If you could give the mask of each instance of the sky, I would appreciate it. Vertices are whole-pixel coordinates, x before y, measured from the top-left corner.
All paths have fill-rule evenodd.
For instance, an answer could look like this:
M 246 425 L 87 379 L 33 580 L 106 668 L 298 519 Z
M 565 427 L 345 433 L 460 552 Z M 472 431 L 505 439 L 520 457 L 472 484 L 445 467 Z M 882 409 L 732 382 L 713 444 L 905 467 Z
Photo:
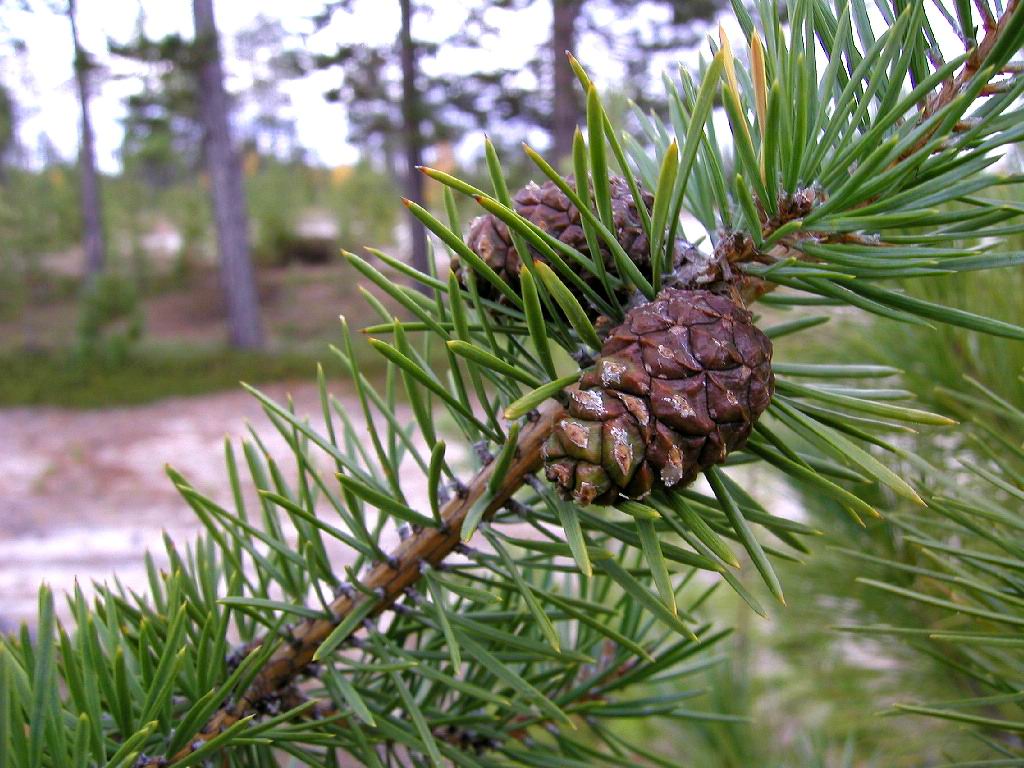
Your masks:
M 24 146 L 34 149 L 44 131 L 62 156 L 70 157 L 78 150 L 78 106 L 72 83 L 72 46 L 67 19 L 47 13 L 7 13 L 10 30 L 26 44 L 25 59 L 3 63 L 3 80 L 12 87 L 21 108 L 18 133 Z M 320 161 L 329 165 L 350 162 L 356 158 L 356 150 L 344 141 L 346 130 L 345 109 L 322 98 L 335 79 L 325 71 L 285 84 L 294 105 L 299 142 L 313 150 Z M 300 32 L 309 28 L 308 19 L 323 7 L 319 0 L 289 0 L 286 6 L 277 0 L 221 0 L 214 5 L 224 47 L 229 90 L 244 88 L 247 75 L 231 55 L 233 37 L 261 15 L 280 17 L 288 29 Z M 118 73 L 125 73 L 124 63 L 112 62 L 106 54 L 107 38 L 126 43 L 133 36 L 139 15 L 140 0 L 79 0 L 78 20 L 83 47 Z M 104 82 L 92 96 L 90 108 L 97 139 L 98 162 L 104 171 L 116 170 L 125 98 L 140 88 L 135 78 L 113 78 Z M 175 32 L 191 37 L 191 3 L 186 0 L 144 3 L 146 33 L 156 37 Z M 399 18 L 388 3 L 359 2 L 363 20 L 358 32 L 369 44 L 381 43 L 396 26 Z M 287 7 L 288 13 L 282 17 L 280 8 Z
M 78 147 L 78 108 L 72 80 L 72 47 L 68 22 L 64 17 L 47 12 L 25 13 L 0 0 L 6 34 L 25 42 L 25 54 L 21 58 L 0 52 L 0 77 L 12 89 L 19 107 L 18 128 L 21 144 L 32 152 L 37 149 L 44 133 L 63 157 L 72 158 Z M 116 171 L 125 98 L 140 88 L 137 78 L 126 77 L 126 63 L 111 59 L 106 52 L 108 38 L 122 43 L 132 38 L 139 18 L 140 0 L 78 0 L 78 20 L 83 47 L 110 68 L 115 77 L 108 78 L 95 90 L 90 105 L 97 141 L 97 154 L 102 171 Z M 359 151 L 347 142 L 345 107 L 325 101 L 324 92 L 337 85 L 338 73 L 315 72 L 283 86 L 292 101 L 299 143 L 310 150 L 316 160 L 330 166 L 354 162 Z M 299 34 L 311 31 L 310 18 L 323 8 L 323 0 L 217 0 L 215 10 L 224 48 L 229 90 L 238 91 L 248 83 L 246 67 L 232 56 L 233 38 L 261 15 L 279 19 L 289 31 Z M 379 44 L 394 40 L 400 21 L 397 1 L 356 0 L 353 15 L 339 15 L 329 28 L 305 40 L 306 46 L 320 52 L 332 51 L 339 41 Z M 503 33 L 488 52 L 489 63 L 516 67 L 547 35 L 551 15 L 546 3 L 536 3 L 529 11 L 516 14 L 498 12 L 498 21 Z M 159 2 L 143 1 L 146 34 L 156 37 L 175 32 L 191 37 L 191 3 L 186 0 Z M 415 35 L 437 40 L 454 30 L 471 0 L 444 0 L 430 13 L 417 16 Z M 457 69 L 464 53 L 443 51 L 435 65 Z M 614 66 L 600 67 L 608 77 L 614 77 Z
M 26 54 L 15 57 L 0 46 L 0 78 L 13 91 L 18 108 L 17 123 L 21 145 L 35 153 L 44 134 L 63 158 L 74 158 L 79 143 L 79 111 L 72 78 L 72 46 L 68 22 L 63 16 L 45 11 L 33 13 L 20 12 L 10 0 L 0 0 L 0 36 L 22 40 Z M 123 60 L 112 59 L 107 53 L 107 41 L 128 42 L 133 36 L 143 8 L 146 35 L 158 37 L 175 32 L 192 37 L 191 0 L 77 0 L 80 35 L 84 48 L 109 67 L 110 74 L 95 91 L 90 106 L 96 137 L 98 162 L 102 171 L 117 172 L 126 97 L 142 86 Z M 276 18 L 312 52 L 335 52 L 339 43 L 383 44 L 395 40 L 400 20 L 397 0 L 354 0 L 352 14 L 337 14 L 332 25 L 313 35 L 310 19 L 324 8 L 323 0 L 215 0 L 215 10 L 224 50 L 229 91 L 243 91 L 252 78 L 246 64 L 233 56 L 234 37 L 261 16 Z M 339 71 L 318 71 L 285 83 L 299 143 L 316 162 L 330 166 L 353 163 L 358 157 L 358 149 L 347 141 L 346 107 L 326 100 L 323 93 L 339 84 Z M 499 37 L 486 41 L 488 65 L 516 68 L 548 37 L 550 27 L 550 2 L 535 2 L 528 10 L 514 13 L 492 9 L 489 20 L 501 30 Z M 457 29 L 466 11 L 480 0 L 433 0 L 431 11 L 415 16 L 414 36 L 441 41 Z M 612 86 L 621 78 L 622 70 L 612 56 L 596 41 L 583 38 L 577 55 L 600 88 Z M 476 67 L 479 53 L 448 47 L 422 65 L 455 72 Z M 731 13 L 720 17 L 734 45 L 742 49 L 742 35 Z M 942 25 L 937 30 L 942 46 L 959 44 Z M 698 50 L 683 54 L 683 64 L 695 66 Z M 466 145 L 479 147 L 481 137 L 470 137 Z M 525 137 L 543 149 L 544 138 Z M 32 0 L 32 5 L 46 7 L 46 0 Z
M 0 0 L 0 33 L 24 41 L 26 53 L 19 58 L 0 52 L 0 78 L 11 88 L 18 103 L 18 129 L 21 145 L 36 154 L 44 134 L 61 156 L 70 159 L 78 152 L 79 114 L 72 78 L 72 47 L 68 22 L 63 16 L 47 12 L 25 13 Z M 133 37 L 142 7 L 146 34 L 156 37 L 175 32 L 192 37 L 191 1 L 187 0 L 78 0 L 78 20 L 83 47 L 109 68 L 111 74 L 94 91 L 90 108 L 95 130 L 99 165 L 104 172 L 116 172 L 126 97 L 141 87 L 123 60 L 112 59 L 107 53 L 107 39 L 125 43 Z M 323 94 L 338 83 L 338 72 L 320 71 L 286 83 L 282 89 L 290 96 L 299 144 L 318 162 L 331 166 L 352 163 L 358 158 L 358 149 L 346 141 L 347 126 L 345 106 L 326 102 Z M 215 0 L 215 11 L 223 44 L 229 91 L 242 91 L 251 78 L 245 65 L 232 56 L 234 36 L 261 15 L 278 19 L 290 33 L 306 36 L 312 29 L 309 19 L 324 7 L 324 0 Z M 339 14 L 326 30 L 303 38 L 305 46 L 317 52 L 332 52 L 340 42 L 363 42 L 374 46 L 394 40 L 401 18 L 396 0 L 355 0 L 352 15 Z M 536 2 L 526 11 L 512 13 L 493 9 L 490 19 L 502 32 L 488 43 L 487 55 L 489 66 L 518 67 L 549 36 L 550 3 Z M 436 0 L 430 12 L 416 16 L 414 34 L 422 39 L 442 40 L 461 23 L 465 10 L 477 0 Z M 619 80 L 622 71 L 596 41 L 583 40 L 577 54 L 601 88 Z M 424 65 L 455 71 L 477 65 L 466 57 L 480 54 L 449 48 Z M 45 7 L 44 0 L 35 0 L 36 5 Z

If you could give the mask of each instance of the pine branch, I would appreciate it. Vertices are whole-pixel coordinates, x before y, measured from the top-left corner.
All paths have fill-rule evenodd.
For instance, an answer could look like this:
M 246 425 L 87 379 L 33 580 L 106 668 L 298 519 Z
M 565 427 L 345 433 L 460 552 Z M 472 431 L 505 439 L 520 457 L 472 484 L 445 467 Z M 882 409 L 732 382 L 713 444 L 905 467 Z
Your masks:
M 421 578 L 423 565 L 438 566 L 459 547 L 464 521 L 484 504 L 483 520 L 492 517 L 532 478 L 541 464 L 540 448 L 563 413 L 560 403 L 550 400 L 520 434 L 516 457 L 494 489 L 495 463 L 483 468 L 458 497 L 442 508 L 440 527 L 417 529 L 382 562 L 376 563 L 359 584 L 340 593 L 329 606 L 330 618 L 307 619 L 285 630 L 286 641 L 276 649 L 240 698 L 222 706 L 181 750 L 169 757 L 145 757 L 138 766 L 169 766 L 189 757 L 225 731 L 250 716 L 268 711 L 268 704 L 290 700 L 296 691 L 295 681 L 308 672 L 325 640 L 331 650 L 361 629 L 364 620 L 390 609 Z M 768 212 L 749 206 L 745 212 L 749 233 L 738 228 L 720 239 L 714 253 L 695 258 L 677 278 L 679 287 L 727 287 L 749 304 L 777 287 L 770 273 L 760 277 L 764 269 L 788 260 L 808 260 L 812 257 L 801 248 L 801 242 L 879 244 L 872 239 L 846 232 L 818 232 L 800 227 L 800 221 L 828 202 L 824 191 L 815 186 L 775 200 L 758 193 Z M 951 103 L 983 68 L 1018 10 L 1019 0 L 1012 0 L 1001 18 L 967 60 L 960 73 L 926 100 L 916 119 L 919 125 Z M 471 259 L 460 237 L 425 212 L 413 209 L 439 236 L 452 235 L 445 243 Z M 449 178 L 440 180 L 480 201 L 491 200 L 471 186 Z M 934 130 L 919 138 L 920 145 L 896 159 L 896 164 L 913 155 L 934 138 Z M 718 83 L 716 73 L 701 90 L 709 105 Z M 756 160 L 751 150 L 746 158 L 749 179 L 757 181 Z M 266 636 L 247 646 L 250 654 L 262 645 L 277 641 L 277 637 Z M 680 177 L 678 196 L 681 205 L 686 180 Z M 596 218 L 586 223 L 596 229 L 604 225 Z M 865 456 L 861 468 L 875 469 Z M 762 272 L 751 274 L 752 265 L 759 265 Z M 604 124 L 595 120 L 597 134 Z M 594 146 L 604 148 L 598 135 Z M 666 181 L 665 194 L 674 185 Z M 409 300 L 410 310 L 419 306 Z M 541 237 L 539 246 L 548 245 Z
M 986 60 L 1006 33 L 1020 5 L 1019 0 L 1010 0 L 997 22 L 992 18 L 990 13 L 984 14 L 986 34 L 983 40 L 973 49 L 961 70 L 955 77 L 947 81 L 942 88 L 928 99 L 921 113 L 921 121 L 926 120 L 952 101 L 964 90 L 969 82 L 980 70 Z M 926 144 L 931 137 L 931 132 L 922 136 L 917 143 L 905 152 L 904 157 L 913 154 Z
M 288 692 L 294 680 L 308 668 L 321 644 L 346 619 L 375 601 L 367 616 L 377 615 L 388 609 L 421 577 L 423 563 L 436 568 L 460 545 L 462 524 L 471 510 L 485 495 L 495 464 L 492 463 L 479 472 L 464 491 L 442 509 L 443 527 L 419 529 L 395 549 L 385 562 L 378 563 L 369 572 L 358 590 L 350 589 L 339 595 L 331 605 L 332 619 L 309 619 L 292 626 L 283 633 L 289 639 L 274 653 L 249 687 L 236 701 L 219 709 L 187 745 L 170 758 L 147 757 L 138 768 L 168 766 L 182 760 L 241 719 L 263 710 L 263 704 Z M 484 518 L 489 518 L 509 501 L 541 464 L 540 447 L 563 412 L 557 401 L 549 401 L 542 406 L 537 418 L 521 432 L 516 457 L 501 484 L 486 503 Z M 268 638 L 252 643 L 252 652 Z M 350 635 L 359 629 L 361 622 L 355 622 Z
M 422 564 L 437 567 L 460 546 L 462 525 L 470 512 L 486 493 L 495 465 L 491 463 L 479 472 L 462 492 L 442 509 L 443 527 L 418 529 L 389 554 L 386 561 L 375 564 L 357 590 L 349 587 L 330 604 L 331 619 L 308 619 L 281 630 L 286 641 L 271 657 L 245 692 L 235 701 L 222 707 L 181 750 L 169 758 L 148 756 L 138 764 L 138 768 L 161 768 L 181 761 L 240 720 L 266 710 L 268 702 L 284 700 L 295 691 L 294 682 L 314 663 L 317 649 L 346 619 L 365 609 L 367 618 L 378 615 L 393 607 L 396 601 L 422 577 Z M 565 411 L 557 400 L 549 400 L 542 405 L 536 417 L 520 434 L 516 457 L 500 485 L 486 502 L 483 519 L 487 520 L 510 501 L 541 465 L 541 447 Z M 726 261 L 716 260 L 705 263 L 704 278 L 732 285 L 751 302 L 775 288 L 774 284 L 730 272 Z M 269 638 L 263 637 L 246 646 L 247 655 L 254 652 Z M 342 642 L 361 628 L 362 622 L 356 621 Z M 366 604 L 375 600 L 372 609 Z
M 754 261 L 771 265 L 787 259 L 808 260 L 807 254 L 794 247 L 798 240 L 811 239 L 818 243 L 851 243 L 867 245 L 883 245 L 876 239 L 865 238 L 855 233 L 819 233 L 804 231 L 783 239 L 766 249 L 759 248 L 750 234 L 738 230 L 719 240 L 715 249 L 715 264 L 722 278 L 730 280 L 729 266 Z M 1020 6 L 1020 0 L 1011 0 L 997 21 L 988 14 L 985 19 L 986 36 L 973 48 L 960 71 L 944 83 L 942 87 L 929 96 L 918 114 L 917 124 L 923 123 L 947 106 L 962 93 L 1006 34 Z M 809 214 L 815 205 L 827 202 L 823 190 L 811 188 L 797 191 L 794 195 L 778 200 L 778 214 L 770 218 L 763 209 L 759 210 L 761 221 L 761 240 L 769 242 L 782 227 Z M 747 276 L 737 281 L 741 298 L 748 304 L 775 288 L 769 281 Z M 889 168 L 896 166 L 913 156 L 929 143 L 938 127 L 937 123 L 896 159 Z M 979 92 L 982 97 L 1005 92 L 1004 83 L 988 84 Z M 953 129 L 957 133 L 971 126 L 958 124 Z M 1004 71 L 1016 73 L 1016 68 L 1008 63 Z M 857 207 L 865 207 L 874 201 L 870 198 Z
M 924 122 L 937 113 L 965 90 L 971 81 L 981 70 L 984 63 L 999 41 L 1006 36 L 1015 14 L 1020 8 L 1020 0 L 1011 0 L 996 22 L 983 3 L 978 3 L 979 8 L 985 8 L 985 38 L 971 50 L 967 60 L 956 76 L 946 81 L 941 88 L 930 96 L 921 110 L 919 122 Z M 896 165 L 921 150 L 931 139 L 938 127 L 925 133 L 909 147 L 892 165 Z M 982 97 L 1001 92 L 997 85 L 987 84 L 981 91 Z M 1017 72 L 1016 68 L 1008 63 L 1004 71 L 1013 74 Z M 955 130 L 960 131 L 969 126 L 956 125 Z
M 287 642 L 277 650 L 248 689 L 237 701 L 220 709 L 184 748 L 170 758 L 147 758 L 140 766 L 168 766 L 180 761 L 239 720 L 261 711 L 265 702 L 281 697 L 310 665 L 318 648 L 346 618 L 367 607 L 367 601 L 377 600 L 367 615 L 372 617 L 389 609 L 421 577 L 421 563 L 437 566 L 459 546 L 461 525 L 477 501 L 485 494 L 493 469 L 493 463 L 479 472 L 462 495 L 450 502 L 442 511 L 443 527 L 419 529 L 368 573 L 361 590 L 341 594 L 331 605 L 332 619 L 305 620 L 286 631 Z M 767 249 L 757 247 L 750 235 L 739 230 L 720 240 L 714 254 L 702 261 L 690 264 L 680 280 L 689 285 L 724 284 L 748 305 L 778 287 L 775 283 L 745 274 L 734 268 L 753 261 L 770 264 L 791 258 L 805 260 L 809 257 L 794 246 L 797 240 L 815 236 L 812 232 L 802 231 L 792 239 L 784 238 Z M 560 403 L 548 400 L 537 419 L 524 430 L 519 441 L 518 456 L 499 487 L 487 504 L 484 520 L 506 504 L 541 464 L 540 448 L 563 413 Z M 780 200 L 776 216 L 762 218 L 761 240 L 768 243 L 784 226 L 807 215 L 815 205 L 823 202 L 814 190 L 803 190 L 788 199 Z M 821 242 L 867 242 L 856 235 L 833 233 L 816 239 Z M 986 39 L 986 52 L 996 43 L 988 41 L 1004 28 L 1016 1 L 1007 10 L 996 29 Z M 955 88 L 948 96 L 945 88 L 935 97 L 932 111 L 939 109 L 958 92 Z M 354 622 L 349 635 L 360 629 L 360 622 Z M 968 62 L 960 76 L 969 79 Z M 254 651 L 266 638 L 251 645 Z

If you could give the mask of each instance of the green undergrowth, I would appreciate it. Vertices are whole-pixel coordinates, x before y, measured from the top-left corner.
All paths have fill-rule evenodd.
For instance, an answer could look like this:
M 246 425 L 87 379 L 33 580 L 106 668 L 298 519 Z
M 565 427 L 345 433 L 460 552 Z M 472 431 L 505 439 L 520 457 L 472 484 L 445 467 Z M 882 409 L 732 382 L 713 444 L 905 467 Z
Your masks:
M 66 351 L 38 352 L 14 351 L 0 352 L 0 407 L 49 405 L 76 408 L 94 408 L 147 403 L 174 396 L 190 396 L 237 388 L 240 381 L 256 384 L 290 380 L 311 381 L 317 361 L 322 361 L 327 375 L 340 375 L 342 364 L 323 350 L 321 345 L 297 350 L 247 352 L 211 346 L 146 345 L 132 351 L 123 362 L 114 363 L 97 359 L 84 359 Z

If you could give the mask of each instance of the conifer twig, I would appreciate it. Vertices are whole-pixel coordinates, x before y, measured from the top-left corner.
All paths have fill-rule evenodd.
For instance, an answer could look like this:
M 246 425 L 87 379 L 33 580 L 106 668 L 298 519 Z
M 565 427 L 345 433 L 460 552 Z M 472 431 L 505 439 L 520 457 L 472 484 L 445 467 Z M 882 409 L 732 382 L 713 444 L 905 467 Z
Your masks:
M 361 590 L 346 589 L 330 604 L 331 618 L 308 619 L 286 628 L 283 633 L 287 640 L 274 653 L 243 694 L 217 711 L 186 745 L 171 757 L 145 756 L 135 768 L 164 768 L 184 759 L 225 730 L 245 717 L 264 711 L 268 702 L 285 699 L 293 689 L 293 683 L 314 661 L 314 655 L 322 643 L 342 621 L 370 600 L 377 601 L 368 616 L 377 615 L 392 607 L 405 591 L 420 579 L 422 563 L 436 568 L 460 545 L 462 524 L 475 504 L 486 493 L 496 463 L 483 467 L 464 489 L 441 509 L 443 527 L 418 529 L 391 552 L 386 561 L 377 563 L 360 583 Z M 519 434 L 516 458 L 487 504 L 483 517 L 486 521 L 511 500 L 513 496 L 542 465 L 541 447 L 565 411 L 557 400 L 549 400 L 539 407 L 537 415 Z M 772 284 L 737 274 L 732 275 L 745 299 L 752 301 L 775 288 Z M 263 637 L 247 645 L 245 651 L 254 653 L 267 638 Z M 357 622 L 351 634 L 359 629 Z
M 920 113 L 919 121 L 923 121 L 935 114 L 958 96 L 979 71 L 993 49 L 1005 33 L 1020 5 L 1020 0 L 1009 0 L 998 20 L 993 23 L 988 19 L 983 27 L 987 30 L 985 36 L 969 53 L 967 60 L 956 76 L 946 81 L 941 88 L 928 98 Z M 901 160 L 915 153 L 929 142 L 934 129 L 919 138 L 917 142 L 903 153 Z
M 361 582 L 362 590 L 346 590 L 330 604 L 331 618 L 309 619 L 291 626 L 287 632 L 288 640 L 277 649 L 242 695 L 216 712 L 201 730 L 178 752 L 170 757 L 147 757 L 138 763 L 138 768 L 156 768 L 172 765 L 196 751 L 204 744 L 244 717 L 261 711 L 263 703 L 287 694 L 296 677 L 312 663 L 317 649 L 339 624 L 368 601 L 377 600 L 369 615 L 379 614 L 391 607 L 404 591 L 420 579 L 422 563 L 437 567 L 460 544 L 462 524 L 469 512 L 486 492 L 495 464 L 491 463 L 480 471 L 461 494 L 449 502 L 442 510 L 443 527 L 437 528 L 422 528 L 399 544 L 385 562 L 376 563 Z M 552 399 L 540 407 L 539 414 L 520 434 L 516 456 L 502 481 L 487 503 L 484 519 L 489 518 L 509 500 L 541 465 L 541 446 L 562 414 L 562 406 Z M 254 651 L 262 641 L 257 641 L 249 646 Z
M 493 463 L 483 468 L 456 498 L 447 503 L 441 511 L 443 527 L 419 529 L 399 544 L 385 562 L 378 563 L 367 573 L 358 590 L 346 590 L 330 604 L 331 618 L 307 619 L 288 628 L 288 640 L 277 649 L 242 696 L 220 708 L 182 749 L 170 757 L 143 757 L 137 764 L 138 768 L 164 768 L 185 759 L 223 731 L 248 716 L 263 711 L 267 703 L 276 699 L 284 702 L 294 690 L 294 680 L 311 666 L 317 649 L 342 621 L 372 600 L 376 601 L 368 615 L 377 615 L 392 607 L 398 598 L 420 578 L 422 563 L 436 567 L 459 546 L 463 521 L 488 488 L 495 467 Z M 773 283 L 730 270 L 730 265 L 753 261 L 771 262 L 793 255 L 806 258 L 785 239 L 764 253 L 755 247 L 749 235 L 736 231 L 722 240 L 713 255 L 687 265 L 682 280 L 694 286 L 725 281 L 749 304 L 776 287 Z M 516 458 L 486 504 L 484 520 L 504 506 L 541 465 L 541 446 L 564 411 L 558 401 L 550 400 L 540 407 L 538 417 L 524 428 L 519 438 Z M 1020 0 L 1010 0 L 994 26 L 986 24 L 986 35 L 970 54 L 960 72 L 929 97 L 917 116 L 922 122 L 951 102 L 980 70 L 986 58 L 1009 27 L 1011 19 L 1019 9 Z M 775 219 L 763 222 L 762 237 L 767 240 L 786 223 L 802 217 L 818 201 L 808 189 L 809 200 L 795 199 L 790 209 L 783 208 Z M 931 135 L 922 137 L 897 163 L 926 144 Z M 265 637 L 247 646 L 250 653 L 266 641 Z M 858 235 L 838 235 L 846 241 Z

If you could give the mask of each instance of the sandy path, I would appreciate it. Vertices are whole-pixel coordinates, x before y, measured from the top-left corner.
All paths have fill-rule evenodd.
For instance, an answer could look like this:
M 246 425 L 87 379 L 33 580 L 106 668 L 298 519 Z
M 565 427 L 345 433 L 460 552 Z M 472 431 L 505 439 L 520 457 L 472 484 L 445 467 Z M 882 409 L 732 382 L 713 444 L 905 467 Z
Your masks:
M 104 581 L 116 572 L 123 585 L 145 592 L 144 551 L 150 550 L 159 564 L 165 562 L 162 534 L 165 530 L 181 548 L 195 536 L 201 525 L 166 476 L 164 466 L 171 464 L 202 492 L 230 509 L 231 495 L 224 463 L 224 436 L 236 442 L 236 455 L 244 465 L 238 443 L 251 423 L 291 484 L 295 475 L 290 451 L 263 413 L 257 400 L 239 389 L 205 396 L 167 400 L 143 406 L 87 411 L 46 408 L 0 409 L 0 632 L 35 616 L 38 585 L 45 580 L 59 593 L 74 586 L 76 578 L 87 591 L 93 580 Z M 744 483 L 782 516 L 802 518 L 798 500 L 776 475 L 742 467 L 741 474 L 751 473 Z M 269 385 L 263 390 L 280 403 L 292 394 L 296 411 L 322 430 L 318 390 L 309 383 Z M 403 487 L 411 504 L 427 509 L 425 481 L 419 470 L 402 472 Z M 327 539 L 328 552 L 338 565 L 349 560 L 351 552 Z M 361 414 L 354 401 L 347 411 L 357 429 L 362 425 Z M 451 440 L 449 454 L 458 463 L 459 440 Z M 347 403 L 351 398 L 335 387 L 335 396 Z M 399 412 L 399 423 L 410 423 L 410 414 Z M 249 487 L 249 510 L 257 508 Z
M 224 437 L 242 438 L 250 421 L 290 479 L 293 471 L 289 450 L 266 418 L 255 398 L 239 390 L 199 397 L 169 400 L 137 407 L 82 411 L 53 408 L 27 408 L 0 411 L 0 629 L 9 629 L 35 613 L 37 585 L 45 580 L 58 591 L 73 586 L 76 576 L 83 586 L 116 573 L 127 586 L 146 588 L 142 559 L 146 548 L 162 556 L 161 532 L 165 530 L 181 545 L 194 537 L 199 523 L 173 487 L 163 468 L 170 463 L 202 492 L 227 505 L 231 497 L 223 461 Z M 263 389 L 281 403 L 290 391 L 298 412 L 321 424 L 318 392 L 313 385 L 270 385 Z M 361 420 L 353 407 L 351 417 L 358 425 Z

